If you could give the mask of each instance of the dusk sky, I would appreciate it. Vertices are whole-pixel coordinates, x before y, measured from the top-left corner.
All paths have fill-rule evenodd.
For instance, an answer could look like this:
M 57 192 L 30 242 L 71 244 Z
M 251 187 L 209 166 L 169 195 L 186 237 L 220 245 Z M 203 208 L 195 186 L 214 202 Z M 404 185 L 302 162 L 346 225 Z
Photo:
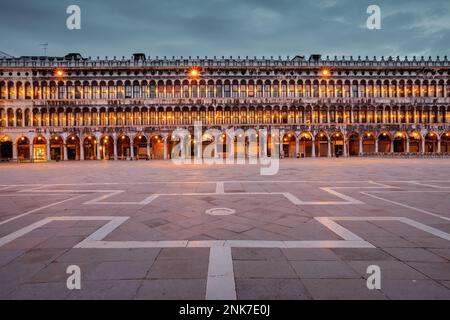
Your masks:
M 450 55 L 450 0 L 391 0 L 383 1 L 351 0 L 134 0 L 125 1 L 97 0 L 69 1 L 3 0 L 0 15 L 0 50 L 15 56 L 28 55 L 43 55 L 40 43 L 48 43 L 47 55 L 60 56 L 70 52 L 78 52 L 85 56 L 123 56 L 130 57 L 133 52 L 142 52 L 151 56 L 247 56 L 289 56 L 319 53 L 323 55 L 337 56 L 426 55 L 438 56 Z M 382 30 L 369 30 L 366 26 L 367 15 L 366 10 L 370 4 L 380 5 L 382 15 Z M 81 30 L 68 30 L 66 26 L 66 9 L 71 3 L 81 7 Z

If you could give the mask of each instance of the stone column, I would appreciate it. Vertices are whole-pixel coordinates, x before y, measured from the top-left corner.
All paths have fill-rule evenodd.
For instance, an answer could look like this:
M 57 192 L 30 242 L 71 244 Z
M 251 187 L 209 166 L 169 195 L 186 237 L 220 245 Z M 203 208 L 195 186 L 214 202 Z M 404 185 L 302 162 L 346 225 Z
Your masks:
M 378 153 L 379 152 L 378 145 L 378 139 L 375 139 L 375 152 Z
M 67 146 L 68 145 L 64 143 L 63 146 L 63 161 L 69 160 L 68 159 Z
M 327 155 L 330 159 L 331 155 L 331 142 L 329 138 L 327 141 L 327 147 L 328 147 L 327 151 Z
M 45 160 L 50 161 L 51 159 L 51 157 L 50 142 L 48 137 L 47 140 L 46 147 L 47 159 Z
M 114 160 L 118 160 L 117 144 L 117 141 L 114 137 L 113 140 L 114 138 L 113 144 Z
M 421 140 L 421 146 L 422 144 L 421 149 L 421 153 L 425 153 L 425 138 L 424 136 Z
M 80 161 L 84 161 L 85 160 L 84 151 L 84 146 L 81 138 L 80 140 Z
M 315 141 L 313 138 L 312 143 L 312 157 L 316 157 L 315 145 Z
M 146 145 L 146 155 L 149 160 L 150 158 L 151 151 L 150 148 L 150 141 L 149 139 Z
M 299 140 L 296 136 L 295 144 L 296 142 L 295 151 L 295 156 L 297 157 L 299 153 Z
M 97 160 L 101 160 L 101 154 L 100 143 L 99 139 L 96 139 L 96 154 L 97 152 L 96 156 Z
M 164 152 L 164 160 L 167 160 L 167 138 L 165 137 L 163 138 Z
M 391 153 L 394 153 L 394 139 L 395 138 L 391 139 L 390 150 Z
M 409 153 L 410 151 L 410 140 L 407 136 L 406 141 L 406 152 Z
M 347 148 L 345 135 L 343 135 L 343 157 L 347 157 Z
M 17 143 L 13 143 L 13 159 L 17 159 Z
M 363 139 L 360 135 L 359 140 L 359 156 L 363 156 Z
M 30 152 L 30 160 L 34 159 L 33 158 L 33 143 L 30 139 L 30 146 L 29 144 Z
M 130 141 L 130 155 L 132 161 L 134 158 L 134 145 L 133 141 Z
M 441 141 L 442 140 L 438 139 L 437 144 L 437 151 L 440 155 L 441 151 Z

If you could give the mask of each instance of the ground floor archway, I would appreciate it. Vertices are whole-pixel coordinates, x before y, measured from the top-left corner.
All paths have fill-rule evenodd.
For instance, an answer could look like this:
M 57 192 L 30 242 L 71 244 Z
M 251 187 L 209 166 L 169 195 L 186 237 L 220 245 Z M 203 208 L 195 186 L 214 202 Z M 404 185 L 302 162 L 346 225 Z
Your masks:
M 420 153 L 422 148 L 421 146 L 422 138 L 421 140 L 421 135 L 417 132 L 412 132 L 409 137 L 409 152 L 412 153 Z
M 313 145 L 312 135 L 309 133 L 305 132 L 300 134 L 299 141 L 299 151 L 300 157 L 312 157 L 313 153 L 313 149 L 314 143 Z
M 147 159 L 147 138 L 143 135 L 138 135 L 134 138 L 133 143 L 133 148 L 134 148 L 133 152 L 136 159 Z
M 67 155 L 67 160 L 80 160 L 80 139 L 76 136 L 75 135 L 71 135 L 66 139 Z
M 429 132 L 425 137 L 425 148 L 424 152 L 427 153 L 434 153 L 438 151 L 438 135 L 433 132 Z
M 296 139 L 295 134 L 291 133 L 288 133 L 284 135 L 283 140 L 283 153 L 284 157 L 295 158 L 296 156 Z
M 84 160 L 96 160 L 97 158 L 97 140 L 94 136 L 90 135 L 85 138 L 83 143 L 84 153 Z
M 50 138 L 50 159 L 59 161 L 64 159 L 64 144 L 63 139 L 59 136 L 54 136 Z
M 326 134 L 322 132 L 321 132 L 317 134 L 315 140 L 315 144 L 316 156 L 319 157 L 327 157 L 328 155 L 328 138 Z
M 349 156 L 359 156 L 359 151 L 360 153 L 359 146 L 359 135 L 356 133 L 352 133 L 349 135 L 348 142 L 348 150 Z
M 374 153 L 376 150 L 376 142 L 375 135 L 371 132 L 366 132 L 363 136 L 362 146 L 363 148 L 362 152 L 366 154 L 367 153 Z
M 47 160 L 47 143 L 46 139 L 42 136 L 38 136 L 34 138 L 33 143 L 33 156 L 32 154 L 33 161 L 37 161 L 38 162 Z
M 389 134 L 385 132 L 384 132 L 380 134 L 378 138 L 378 152 L 385 153 L 387 153 L 391 151 L 391 139 Z
M 103 160 L 113 160 L 114 158 L 114 140 L 111 136 L 107 135 L 100 139 L 100 159 Z
M 441 152 L 444 153 L 450 153 L 450 132 L 447 132 L 443 134 L 441 138 Z
M 10 137 L 8 136 L 4 136 L 0 138 L 0 159 L 1 161 L 8 160 L 13 158 L 13 143 Z

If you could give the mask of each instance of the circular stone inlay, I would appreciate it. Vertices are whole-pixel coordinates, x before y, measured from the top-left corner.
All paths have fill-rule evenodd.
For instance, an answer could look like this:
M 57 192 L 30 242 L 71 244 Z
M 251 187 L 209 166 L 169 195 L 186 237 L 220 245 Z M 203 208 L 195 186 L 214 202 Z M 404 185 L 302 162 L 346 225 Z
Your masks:
M 236 212 L 234 209 L 226 208 L 213 208 L 206 210 L 205 213 L 210 215 L 217 216 L 230 215 L 235 213 Z

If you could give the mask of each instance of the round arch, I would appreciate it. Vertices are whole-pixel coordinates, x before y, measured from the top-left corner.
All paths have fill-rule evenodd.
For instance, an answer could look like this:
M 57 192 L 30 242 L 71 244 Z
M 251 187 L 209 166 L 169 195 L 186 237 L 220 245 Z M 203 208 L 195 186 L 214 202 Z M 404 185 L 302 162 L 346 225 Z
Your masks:
M 47 142 L 46 138 L 40 135 L 37 135 L 33 140 L 33 156 L 32 154 L 33 161 L 38 161 L 36 162 L 42 161 L 46 161 L 47 159 Z
M 118 159 L 125 160 L 131 157 L 131 142 L 130 138 L 126 135 L 125 134 L 121 134 L 117 139 L 117 151 Z
M 302 132 L 299 136 L 299 151 L 300 157 L 312 157 L 313 153 L 313 137 L 311 133 L 307 132 Z
M 434 132 L 428 132 L 424 139 L 425 141 L 425 148 L 424 152 L 427 153 L 436 153 L 438 150 L 438 135 Z
M 421 151 L 421 147 L 422 137 L 420 133 L 416 131 L 414 131 L 410 133 L 409 138 L 409 152 L 412 153 L 420 153 Z
M 5 135 L 0 137 L 0 161 L 8 161 L 8 160 L 13 158 L 13 143 L 11 137 Z
M 148 159 L 147 148 L 147 138 L 144 134 L 139 134 L 134 137 L 133 144 L 134 152 L 133 152 L 137 160 L 138 159 Z
M 450 132 L 446 132 L 442 134 L 441 139 L 441 153 L 444 153 L 449 154 L 450 152 Z
M 328 155 L 328 144 L 329 140 L 327 134 L 324 132 L 320 132 L 316 135 L 315 140 L 315 144 L 316 156 L 319 157 L 327 157 Z
M 74 135 L 69 135 L 66 140 L 67 156 L 67 160 L 80 160 L 80 140 L 78 136 Z
M 291 132 L 289 132 L 283 135 L 283 151 L 284 157 L 295 158 L 296 156 L 296 137 L 295 133 Z
M 97 139 L 92 135 L 88 135 L 88 136 L 84 138 L 83 144 L 84 154 L 84 160 L 96 160 L 97 158 Z
M 109 135 L 104 135 L 100 140 L 100 149 L 99 147 L 100 153 L 100 159 L 103 160 L 110 160 L 114 159 L 114 138 Z
M 387 132 L 383 132 L 379 134 L 378 139 L 378 151 L 381 153 L 386 153 L 391 152 L 391 137 L 389 133 Z
M 64 142 L 60 135 L 55 135 L 50 138 L 50 159 L 58 161 L 64 159 Z
M 362 145 L 363 151 L 362 149 L 363 154 L 374 153 L 376 150 L 375 146 L 376 142 L 376 137 L 374 133 L 369 131 L 364 133 L 362 139 L 363 139 L 362 144 Z
M 30 160 L 31 158 L 30 142 L 29 138 L 25 136 L 22 136 L 17 139 L 17 158 L 19 161 L 24 160 Z

